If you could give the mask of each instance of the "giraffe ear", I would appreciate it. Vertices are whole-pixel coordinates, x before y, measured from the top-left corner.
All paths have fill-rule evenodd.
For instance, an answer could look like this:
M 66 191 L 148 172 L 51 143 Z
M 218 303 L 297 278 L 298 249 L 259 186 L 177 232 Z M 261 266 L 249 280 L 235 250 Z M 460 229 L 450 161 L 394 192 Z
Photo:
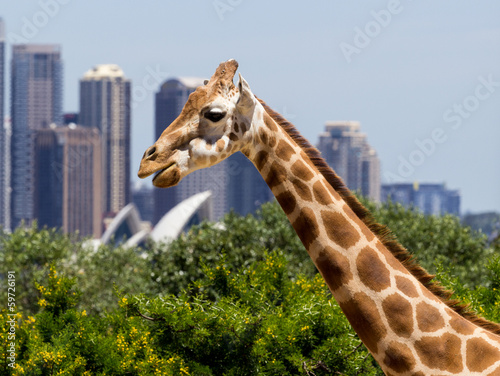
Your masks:
M 248 84 L 241 74 L 239 74 L 239 80 L 238 84 L 239 94 L 239 98 L 237 102 L 237 105 L 241 112 L 246 112 L 252 109 L 255 105 L 255 97 L 250 88 Z

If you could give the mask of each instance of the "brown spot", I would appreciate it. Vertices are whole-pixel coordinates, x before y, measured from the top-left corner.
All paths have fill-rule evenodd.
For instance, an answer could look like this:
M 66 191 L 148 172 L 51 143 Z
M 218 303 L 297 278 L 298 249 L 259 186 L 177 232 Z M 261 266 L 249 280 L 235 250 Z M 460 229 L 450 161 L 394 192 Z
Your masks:
M 360 236 L 354 228 L 341 213 L 330 211 L 321 211 L 321 215 L 328 237 L 337 244 L 343 248 L 348 248 L 356 244 L 360 240 Z
M 258 152 L 255 157 L 254 162 L 258 170 L 262 170 L 268 160 L 268 154 L 266 151 L 262 150 Z
M 453 312 L 449 313 L 453 316 L 454 316 L 449 322 L 452 328 L 458 333 L 464 335 L 471 335 L 475 330 L 476 328 L 477 327 L 467 320 Z
M 292 165 L 291 169 L 292 173 L 299 178 L 305 181 L 307 181 L 311 180 L 314 176 L 314 175 L 309 168 L 307 168 L 303 161 L 299 160 L 298 160 Z
M 389 266 L 393 269 L 401 272 L 406 274 L 410 274 L 408 270 L 404 267 L 402 263 L 398 261 L 394 255 L 379 241 L 376 242 L 376 247 L 380 253 L 384 255 L 387 262 Z
M 402 343 L 391 342 L 388 347 L 385 353 L 384 364 L 388 367 L 399 373 L 407 372 L 412 370 L 415 367 L 416 363 L 415 359 L 409 347 Z
M 311 202 L 312 200 L 312 194 L 311 190 L 308 185 L 302 182 L 301 180 L 297 179 L 292 179 L 291 182 L 293 184 L 294 188 L 297 193 L 304 201 Z
M 296 200 L 294 196 L 294 195 L 287 191 L 286 191 L 276 196 L 276 198 L 283 210 L 286 214 L 291 214 L 294 210 L 296 206 Z
M 215 156 L 210 156 L 210 163 L 213 164 L 217 162 L 218 158 Z
M 276 146 L 277 141 L 276 137 L 273 135 L 268 135 L 268 143 L 269 147 L 274 148 L 275 144 Z
M 248 128 L 247 124 L 244 122 L 243 122 L 239 124 L 241 129 L 241 131 L 243 134 L 247 132 Z
M 235 122 L 234 125 L 234 131 L 237 133 L 239 133 L 239 126 L 238 122 Z
M 369 247 L 365 247 L 360 252 L 356 260 L 357 268 L 361 282 L 374 291 L 381 291 L 390 286 L 390 273 L 386 266 L 380 259 L 377 254 L 377 252 Z
M 444 327 L 445 323 L 440 311 L 435 307 L 424 302 L 422 302 L 417 305 L 416 310 L 416 316 L 419 329 L 425 332 L 434 332 Z
M 231 152 L 233 148 L 233 146 L 236 144 L 230 143 L 229 142 L 226 148 L 226 150 L 228 153 L 232 153 Z
M 322 181 L 318 181 L 314 183 L 313 188 L 314 195 L 317 202 L 323 205 L 329 205 L 333 203 L 333 201 L 327 189 L 326 190 L 321 182 Z
M 229 136 L 230 140 L 235 141 L 239 140 L 238 139 L 238 136 L 234 133 L 231 132 Z
M 382 322 L 381 316 L 376 307 L 375 302 L 364 293 L 360 292 L 355 294 L 353 298 L 349 302 L 338 303 L 345 314 L 354 330 L 355 330 L 360 338 L 371 352 L 375 354 L 378 352 L 378 344 L 387 334 L 386 329 Z
M 272 133 L 273 131 L 273 133 L 278 131 L 278 128 L 275 122 L 266 112 L 264 115 L 264 121 L 265 125 L 269 128 Z
M 295 230 L 307 250 L 313 241 L 319 236 L 319 227 L 314 213 L 312 209 L 308 208 L 303 208 L 300 213 L 296 220 L 294 221 L 293 226 Z
M 287 177 L 287 172 L 285 168 L 281 165 L 276 162 L 273 162 L 271 166 L 270 170 L 265 180 L 270 188 L 272 189 L 276 187 L 285 181 L 286 181 Z
M 500 359 L 500 350 L 487 342 L 481 338 L 474 338 L 467 341 L 466 350 L 466 364 L 470 371 L 475 372 L 482 372 L 492 365 Z
M 258 132 L 262 143 L 266 145 L 268 144 L 268 136 L 266 132 L 263 128 L 260 128 Z
M 224 140 L 221 139 L 216 142 L 216 152 L 221 152 L 223 149 L 225 144 Z
M 463 362 L 461 352 L 461 340 L 456 336 L 450 333 L 446 333 L 439 337 L 423 337 L 422 339 L 415 342 L 415 347 L 418 355 L 423 364 L 429 368 L 456 373 L 463 371 Z
M 396 281 L 396 285 L 399 291 L 403 292 L 403 293 L 409 297 L 413 297 L 414 298 L 419 296 L 417 289 L 414 284 L 411 280 L 405 277 L 399 276 L 395 277 Z
M 331 291 L 334 291 L 343 285 L 347 284 L 353 277 L 348 259 L 340 253 L 332 248 L 327 246 L 323 251 L 321 251 L 315 261 L 316 266 L 323 276 L 328 286 L 330 287 Z
M 499 376 L 500 374 L 500 367 L 497 368 L 491 373 L 486 376 Z
M 207 142 L 205 146 L 205 147 L 207 150 L 211 150 L 213 146 L 213 145 Z
M 401 337 L 409 338 L 413 331 L 413 313 L 411 304 L 401 295 L 395 292 L 394 294 L 390 295 L 383 301 L 382 306 L 388 321 L 389 325 L 394 332 L 396 334 Z
M 276 148 L 276 155 L 281 159 L 285 161 L 289 161 L 292 155 L 295 154 L 295 151 L 291 145 L 287 142 L 283 140 L 280 140 Z
M 307 164 L 313 169 L 316 169 L 316 167 L 312 161 L 310 159 L 306 153 L 302 150 L 300 152 L 301 161 L 302 160 Z
M 348 217 L 352 220 L 359 226 L 361 231 L 364 235 L 368 242 L 372 241 L 375 237 L 375 236 L 368 228 L 359 218 L 346 203 L 343 207 L 344 212 L 348 215 Z

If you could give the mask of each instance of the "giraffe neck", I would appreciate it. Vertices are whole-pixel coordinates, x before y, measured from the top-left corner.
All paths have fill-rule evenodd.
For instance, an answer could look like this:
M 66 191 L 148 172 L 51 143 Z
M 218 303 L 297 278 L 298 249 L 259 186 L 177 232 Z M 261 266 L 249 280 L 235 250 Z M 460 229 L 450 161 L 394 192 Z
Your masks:
M 262 107 L 254 115 L 252 124 L 253 148 L 241 150 L 255 165 L 267 183 L 352 326 L 386 374 L 397 375 L 401 374 L 422 375 L 441 373 L 454 375 L 461 374 L 500 372 L 500 338 L 484 329 L 475 325 L 452 310 L 418 281 L 396 258 L 355 214 L 319 171 L 304 151 Z

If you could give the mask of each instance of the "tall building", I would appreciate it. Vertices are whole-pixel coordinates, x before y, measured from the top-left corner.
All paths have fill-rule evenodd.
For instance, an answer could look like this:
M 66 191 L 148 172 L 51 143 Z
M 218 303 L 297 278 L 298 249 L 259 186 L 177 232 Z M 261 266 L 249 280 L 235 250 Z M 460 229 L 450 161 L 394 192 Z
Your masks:
M 11 158 L 11 199 L 10 203 L 11 213 L 11 227 L 15 228 L 23 221 L 30 223 L 34 218 L 35 171 L 34 148 L 34 134 L 36 130 L 47 128 L 52 124 L 60 125 L 62 121 L 62 63 L 59 45 L 45 45 L 23 44 L 13 46 L 11 69 L 11 115 L 12 125 L 11 148 L 10 154 Z
M 227 188 L 227 202 L 228 208 L 243 216 L 249 214 L 254 213 L 262 204 L 271 200 L 274 198 L 273 194 L 255 166 L 242 153 L 238 152 L 229 157 L 227 161 L 228 166 L 227 171 L 227 177 L 228 181 Z
M 102 141 L 103 169 L 103 193 L 104 211 L 112 215 L 116 214 L 131 201 L 130 188 L 130 166 L 131 88 L 131 84 L 120 67 L 113 64 L 98 65 L 86 72 L 80 83 L 80 106 L 79 121 L 82 126 L 99 128 Z
M 40 226 L 44 226 L 60 228 L 67 233 L 73 233 L 77 232 L 82 236 L 100 237 L 102 233 L 102 174 L 101 141 L 98 129 L 69 124 L 69 126 L 41 129 L 35 132 L 34 140 L 35 148 L 35 195 L 34 212 Z
M 0 17 L 0 226 L 9 229 L 10 227 L 9 192 L 10 186 L 9 182 L 10 178 L 8 174 L 11 168 L 7 164 L 10 159 L 7 154 L 8 152 L 8 144 L 6 124 L 4 124 L 5 116 L 4 108 L 5 100 L 5 32 L 3 20 Z
M 366 135 L 360 132 L 360 123 L 353 121 L 330 121 L 325 124 L 325 131 L 320 134 L 318 148 L 326 161 L 344 181 L 348 188 L 354 191 L 358 191 L 363 195 L 376 201 L 380 201 L 380 162 L 375 150 L 367 142 Z
M 451 190 L 447 189 L 444 183 L 440 184 L 398 183 L 393 184 L 386 184 L 382 185 L 382 202 L 389 200 L 400 203 L 405 206 L 410 207 L 416 207 L 425 214 L 430 215 L 441 215 L 447 213 L 456 215 L 460 215 L 460 194 L 458 190 Z
M 226 198 L 227 180 L 226 168 L 228 163 L 225 161 L 209 169 L 204 169 L 193 172 L 182 180 L 177 186 L 166 189 L 154 189 L 154 225 L 171 209 L 179 203 L 198 193 L 211 190 L 214 207 L 213 215 L 215 219 L 221 218 L 227 210 Z M 158 139 L 161 134 L 168 125 L 175 120 L 182 110 L 189 96 L 198 86 L 203 85 L 203 79 L 190 77 L 188 78 L 176 78 L 166 80 L 161 86 L 155 97 L 155 139 Z

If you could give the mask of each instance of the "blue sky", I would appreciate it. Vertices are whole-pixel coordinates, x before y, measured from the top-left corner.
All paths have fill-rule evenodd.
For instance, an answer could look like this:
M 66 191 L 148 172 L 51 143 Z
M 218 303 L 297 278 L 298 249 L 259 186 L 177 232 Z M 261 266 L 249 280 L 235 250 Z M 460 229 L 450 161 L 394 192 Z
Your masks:
M 460 189 L 462 196 L 462 210 L 475 212 L 500 210 L 500 2 L 492 0 L 477 2 L 457 0 L 427 1 L 396 0 L 371 2 L 319 0 L 314 2 L 294 1 L 268 2 L 260 0 L 121 1 L 115 0 L 46 0 L 23 2 L 0 0 L 0 15 L 6 23 L 8 41 L 61 44 L 64 63 L 64 111 L 78 111 L 78 82 L 84 72 L 96 64 L 113 63 L 120 65 L 134 85 L 132 161 L 134 176 L 143 152 L 153 141 L 154 94 L 162 80 L 176 76 L 211 76 L 219 62 L 235 57 L 240 64 L 240 71 L 248 81 L 253 91 L 277 111 L 284 113 L 311 142 L 316 143 L 326 120 L 359 120 L 364 133 L 381 158 L 383 181 L 445 182 L 449 188 Z

